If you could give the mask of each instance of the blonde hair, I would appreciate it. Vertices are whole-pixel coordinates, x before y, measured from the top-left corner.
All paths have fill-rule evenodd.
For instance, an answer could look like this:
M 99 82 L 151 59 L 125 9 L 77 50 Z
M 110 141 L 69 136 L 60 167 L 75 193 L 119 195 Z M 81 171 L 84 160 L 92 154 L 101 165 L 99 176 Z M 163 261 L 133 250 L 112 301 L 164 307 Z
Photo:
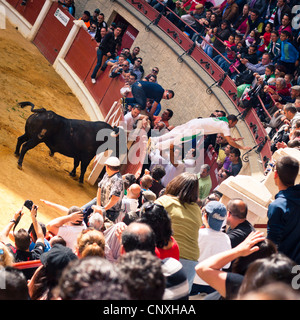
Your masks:
M 93 228 L 90 228 L 83 230 L 79 235 L 77 239 L 77 245 L 78 255 L 82 258 L 89 256 L 94 256 L 105 257 L 105 238 L 102 232 L 99 231 Z
M 14 258 L 7 247 L 7 246 L 0 242 L 0 266 L 6 267 L 7 266 L 12 266 L 14 262 Z M 3 254 L 2 252 L 3 249 Z

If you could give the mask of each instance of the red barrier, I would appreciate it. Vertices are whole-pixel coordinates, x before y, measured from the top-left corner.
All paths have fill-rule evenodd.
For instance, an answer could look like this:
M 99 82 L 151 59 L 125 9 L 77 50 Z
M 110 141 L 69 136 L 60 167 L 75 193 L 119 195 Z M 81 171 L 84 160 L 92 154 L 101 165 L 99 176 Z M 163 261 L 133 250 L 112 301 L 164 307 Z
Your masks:
M 70 67 L 82 81 L 85 81 L 96 60 L 96 52 L 97 42 L 92 40 L 91 35 L 87 31 L 82 28 L 81 27 L 71 46 L 66 56 L 65 55 L 65 60 Z
M 68 35 L 73 25 L 74 17 L 64 8 L 60 5 L 58 3 L 54 2 L 51 7 L 36 36 L 33 42 L 50 63 L 53 64 Z

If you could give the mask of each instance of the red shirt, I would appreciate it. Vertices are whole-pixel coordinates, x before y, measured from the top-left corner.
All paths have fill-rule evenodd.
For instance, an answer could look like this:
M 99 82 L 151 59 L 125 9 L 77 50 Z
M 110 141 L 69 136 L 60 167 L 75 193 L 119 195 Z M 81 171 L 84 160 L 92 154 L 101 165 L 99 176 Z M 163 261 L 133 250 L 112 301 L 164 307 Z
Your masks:
M 171 248 L 166 250 L 161 248 L 155 248 L 155 253 L 158 258 L 162 260 L 169 257 L 173 258 L 179 261 L 179 247 L 175 239 L 171 236 L 171 241 L 172 239 L 173 244 Z

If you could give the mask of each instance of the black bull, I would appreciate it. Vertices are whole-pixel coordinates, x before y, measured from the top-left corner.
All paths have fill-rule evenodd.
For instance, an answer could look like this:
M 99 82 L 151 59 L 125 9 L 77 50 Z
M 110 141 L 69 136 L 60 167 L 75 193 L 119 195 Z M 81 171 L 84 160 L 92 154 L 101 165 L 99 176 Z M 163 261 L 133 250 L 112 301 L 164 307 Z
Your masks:
M 125 141 L 120 142 L 125 136 L 124 132 L 118 127 L 111 127 L 108 123 L 100 121 L 89 121 L 72 119 L 68 119 L 61 116 L 52 111 L 48 111 L 44 108 L 34 109 L 34 105 L 30 102 L 20 102 L 19 104 L 22 108 L 29 105 L 33 114 L 28 117 L 25 126 L 25 133 L 19 137 L 14 155 L 19 156 L 18 166 L 21 170 L 24 157 L 27 151 L 33 148 L 43 142 L 49 147 L 51 157 L 56 152 L 60 153 L 68 157 L 74 158 L 74 167 L 70 174 L 72 176 L 76 176 L 76 169 L 81 163 L 81 172 L 79 182 L 83 183 L 84 175 L 89 164 L 97 152 L 102 152 L 109 149 L 113 151 L 113 155 L 119 156 L 121 153 L 120 146 L 126 146 Z

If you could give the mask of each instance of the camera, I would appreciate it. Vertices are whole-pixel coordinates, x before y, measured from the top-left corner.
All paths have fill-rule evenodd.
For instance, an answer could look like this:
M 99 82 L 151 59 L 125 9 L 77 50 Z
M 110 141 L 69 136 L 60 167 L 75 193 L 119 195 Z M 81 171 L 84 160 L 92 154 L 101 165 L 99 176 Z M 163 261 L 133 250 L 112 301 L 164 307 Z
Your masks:
M 24 202 L 24 206 L 30 210 L 31 211 L 32 210 L 33 202 L 32 200 L 27 200 Z

